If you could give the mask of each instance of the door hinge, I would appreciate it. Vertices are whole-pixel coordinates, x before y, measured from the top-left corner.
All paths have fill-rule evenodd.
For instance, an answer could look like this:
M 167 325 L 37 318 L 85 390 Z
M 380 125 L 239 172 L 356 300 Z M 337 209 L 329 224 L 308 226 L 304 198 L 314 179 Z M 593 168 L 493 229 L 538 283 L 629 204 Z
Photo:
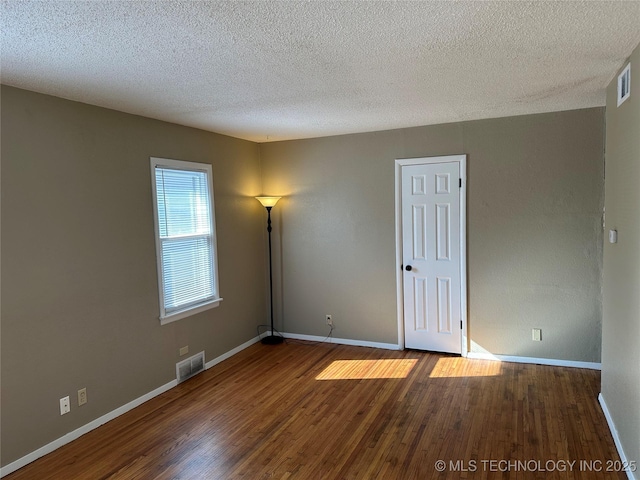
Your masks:
M 463 326 L 463 322 L 464 321 L 460 320 L 460 327 L 462 330 Z
M 463 187 L 462 186 L 462 180 L 463 179 L 459 178 L 459 188 Z

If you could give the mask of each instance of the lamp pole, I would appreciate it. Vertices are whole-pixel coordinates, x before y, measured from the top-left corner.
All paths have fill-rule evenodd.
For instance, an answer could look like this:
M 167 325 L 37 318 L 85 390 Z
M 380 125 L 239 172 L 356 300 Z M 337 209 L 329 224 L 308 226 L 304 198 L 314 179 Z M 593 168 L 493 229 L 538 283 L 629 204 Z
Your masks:
M 271 334 L 261 339 L 261 343 L 271 345 L 279 344 L 283 342 L 283 337 L 275 334 L 274 324 L 273 301 L 273 285 L 272 262 L 272 243 L 271 234 L 272 230 L 271 221 L 271 210 L 273 207 L 281 197 L 255 197 L 265 206 L 268 216 L 267 224 L 269 253 L 269 276 L 270 298 L 270 320 Z

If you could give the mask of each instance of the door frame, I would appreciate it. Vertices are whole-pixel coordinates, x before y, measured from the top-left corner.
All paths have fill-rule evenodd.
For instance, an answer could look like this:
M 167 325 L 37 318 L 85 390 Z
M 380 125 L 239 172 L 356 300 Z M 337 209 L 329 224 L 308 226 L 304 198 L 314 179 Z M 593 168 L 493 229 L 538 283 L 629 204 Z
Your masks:
M 462 184 L 459 190 L 460 202 L 460 308 L 462 324 L 461 339 L 461 356 L 466 357 L 469 351 L 467 332 L 467 272 L 466 249 L 466 189 L 467 185 L 466 172 L 466 154 L 442 156 L 395 159 L 395 207 L 396 237 L 396 276 L 397 296 L 398 344 L 400 350 L 404 350 L 405 346 L 404 325 L 404 291 L 402 266 L 403 262 L 402 207 L 402 166 L 441 163 L 459 163 L 459 171 Z

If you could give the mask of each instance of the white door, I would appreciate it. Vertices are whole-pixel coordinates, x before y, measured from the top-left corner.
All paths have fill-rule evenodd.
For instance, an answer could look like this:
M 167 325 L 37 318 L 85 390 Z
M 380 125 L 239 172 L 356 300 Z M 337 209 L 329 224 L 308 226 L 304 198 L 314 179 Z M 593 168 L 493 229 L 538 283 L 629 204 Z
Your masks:
M 460 162 L 446 162 L 402 166 L 401 176 L 403 288 L 404 292 L 404 323 L 405 347 L 442 352 L 461 353 L 462 345 L 461 309 L 460 184 Z

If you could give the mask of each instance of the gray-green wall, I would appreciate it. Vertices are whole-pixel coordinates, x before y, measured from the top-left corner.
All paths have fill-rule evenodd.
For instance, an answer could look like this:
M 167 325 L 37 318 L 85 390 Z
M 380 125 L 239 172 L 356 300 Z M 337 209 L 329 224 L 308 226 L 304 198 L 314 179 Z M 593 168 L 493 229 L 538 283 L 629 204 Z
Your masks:
M 287 196 L 274 210 L 278 222 L 276 245 L 283 245 L 277 256 L 277 314 L 279 326 L 287 332 L 322 336 L 327 333 L 324 314 L 333 314 L 335 337 L 398 344 L 394 187 L 394 159 L 467 153 L 468 157 L 468 291 L 469 331 L 472 351 L 498 354 L 593 362 L 600 362 L 604 108 L 477 121 L 326 138 L 261 144 L 264 192 Z M 543 342 L 531 341 L 531 328 L 542 328 Z
M 617 108 L 617 73 L 607 90 L 606 137 L 606 231 L 615 228 L 618 232 L 618 244 L 604 243 L 603 299 L 602 395 L 609 410 L 628 460 L 640 462 L 640 67 L 640 46 L 631 55 L 631 97 Z M 640 472 L 635 472 L 636 478 L 640 478 Z
M 179 360 L 178 349 L 189 344 L 190 354 L 205 350 L 207 362 L 256 336 L 256 325 L 266 321 L 264 210 L 252 196 L 261 194 L 258 144 L 4 86 L 2 90 L 2 142 L 1 213 L 2 225 L 1 396 L 2 465 L 8 464 L 75 429 L 175 379 L 175 363 Z M 160 327 L 149 156 L 155 156 L 209 163 L 213 166 L 218 244 L 221 303 L 218 308 Z M 72 412 L 60 417 L 58 398 L 71 395 Z M 77 408 L 76 391 L 86 386 L 89 403 Z

